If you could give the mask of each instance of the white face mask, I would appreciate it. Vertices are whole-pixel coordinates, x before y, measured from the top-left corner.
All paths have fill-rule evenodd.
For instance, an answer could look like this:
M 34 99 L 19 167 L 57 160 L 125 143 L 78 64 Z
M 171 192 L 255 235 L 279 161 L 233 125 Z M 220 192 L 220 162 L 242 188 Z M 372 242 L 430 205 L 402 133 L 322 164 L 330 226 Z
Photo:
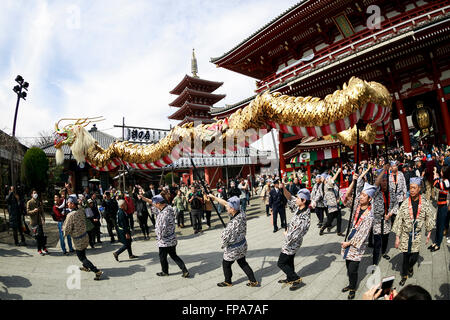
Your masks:
M 33 193 L 33 198 L 36 199 L 38 198 L 38 194 L 36 192 L 34 195 Z

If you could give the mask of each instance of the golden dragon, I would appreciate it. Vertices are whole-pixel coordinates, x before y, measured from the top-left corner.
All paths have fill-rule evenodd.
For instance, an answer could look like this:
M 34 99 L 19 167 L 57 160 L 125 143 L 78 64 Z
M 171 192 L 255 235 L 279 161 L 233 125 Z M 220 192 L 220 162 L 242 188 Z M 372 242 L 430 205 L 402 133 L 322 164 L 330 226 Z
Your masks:
M 356 143 L 356 123 L 365 124 L 365 130 L 360 131 L 360 141 L 370 144 L 383 142 L 383 129 L 389 130 L 392 104 L 392 98 L 386 87 L 376 82 L 370 82 L 352 77 L 347 84 L 344 83 L 342 90 L 337 90 L 323 99 L 311 97 L 293 97 L 276 93 L 266 92 L 256 97 L 245 107 L 234 112 L 229 118 L 218 120 L 212 124 L 200 124 L 188 123 L 181 126 L 175 126 L 165 137 L 155 144 L 145 145 L 134 144 L 127 141 L 115 141 L 106 150 L 83 128 L 90 123 L 102 120 L 101 118 L 61 119 L 55 124 L 56 133 L 55 146 L 57 150 L 56 160 L 59 165 L 63 162 L 62 145 L 69 145 L 75 158 L 80 163 L 86 161 L 95 167 L 105 167 L 115 159 L 125 163 L 166 165 L 178 158 L 178 152 L 185 150 L 192 151 L 193 141 L 201 141 L 201 149 L 205 148 L 218 138 L 224 144 L 223 150 L 231 148 L 225 144 L 230 141 L 234 142 L 251 130 L 268 129 L 276 128 L 284 132 L 306 137 L 311 136 L 320 137 L 332 135 L 349 147 Z M 77 121 L 60 128 L 60 121 L 75 120 Z M 184 148 L 179 147 L 184 140 Z

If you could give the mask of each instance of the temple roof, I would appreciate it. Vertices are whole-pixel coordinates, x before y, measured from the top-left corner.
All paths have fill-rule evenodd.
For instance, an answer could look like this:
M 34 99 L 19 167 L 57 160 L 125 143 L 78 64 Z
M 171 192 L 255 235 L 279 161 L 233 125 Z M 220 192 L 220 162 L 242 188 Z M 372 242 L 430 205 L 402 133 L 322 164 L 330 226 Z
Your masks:
M 182 93 L 185 88 L 187 87 L 192 89 L 193 88 L 193 84 L 198 86 L 205 87 L 204 91 L 210 93 L 214 91 L 218 88 L 223 85 L 223 82 L 218 82 L 206 80 L 199 78 L 193 77 L 188 75 L 184 75 L 186 76 L 181 80 L 181 82 L 169 93 L 178 95 Z
M 306 139 L 303 139 L 301 143 L 297 144 L 294 148 L 283 154 L 283 157 L 288 158 L 292 157 L 300 153 L 307 151 L 314 151 L 334 148 L 338 148 L 341 144 L 340 141 L 336 140 L 319 140 L 315 138 L 310 137 Z
M 210 58 L 210 62 L 217 64 L 221 63 L 223 59 L 241 47 L 252 39 L 258 36 L 266 30 L 273 26 L 275 24 L 280 24 L 284 18 L 292 12 L 301 7 L 301 6 L 310 1 L 302 0 L 288 9 L 265 25 L 248 37 L 242 41 L 232 49 L 220 56 L 215 58 Z
M 224 95 L 214 94 L 206 92 L 191 89 L 187 87 L 181 92 L 181 93 L 173 102 L 168 105 L 170 106 L 181 107 L 184 102 L 191 97 L 205 98 L 210 100 L 211 101 L 206 104 L 204 104 L 210 106 L 221 100 L 226 96 Z

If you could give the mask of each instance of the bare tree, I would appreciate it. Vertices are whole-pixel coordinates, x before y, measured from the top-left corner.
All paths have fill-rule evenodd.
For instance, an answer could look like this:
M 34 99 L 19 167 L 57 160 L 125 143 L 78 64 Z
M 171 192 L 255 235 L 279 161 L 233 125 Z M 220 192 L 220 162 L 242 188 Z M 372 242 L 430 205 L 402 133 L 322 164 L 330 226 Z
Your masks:
M 39 132 L 39 137 L 34 140 L 32 144 L 32 146 L 39 147 L 41 148 L 49 145 L 53 143 L 53 131 L 51 130 L 43 130 Z

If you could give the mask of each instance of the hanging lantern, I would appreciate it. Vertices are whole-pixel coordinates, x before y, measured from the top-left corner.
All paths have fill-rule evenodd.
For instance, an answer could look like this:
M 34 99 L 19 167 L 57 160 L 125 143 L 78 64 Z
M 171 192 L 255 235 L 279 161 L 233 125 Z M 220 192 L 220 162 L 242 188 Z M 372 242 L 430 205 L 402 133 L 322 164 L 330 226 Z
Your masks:
M 416 105 L 416 109 L 413 111 L 412 115 L 412 119 L 413 123 L 416 128 L 416 129 L 420 130 L 422 135 L 428 134 L 432 125 L 431 110 L 423 105 L 423 101 L 418 101 Z

